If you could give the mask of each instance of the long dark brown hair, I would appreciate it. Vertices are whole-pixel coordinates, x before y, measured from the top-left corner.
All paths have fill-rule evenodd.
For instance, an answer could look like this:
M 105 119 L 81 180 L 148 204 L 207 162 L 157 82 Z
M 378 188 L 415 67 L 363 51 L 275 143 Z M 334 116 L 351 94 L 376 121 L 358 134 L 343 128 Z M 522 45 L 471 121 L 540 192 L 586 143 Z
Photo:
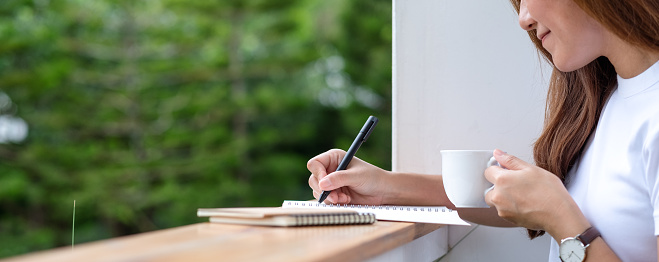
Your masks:
M 617 85 L 617 75 L 613 66 L 607 58 L 600 57 L 585 66 L 572 72 L 561 72 L 554 66 L 550 80 L 545 111 L 545 122 L 542 133 L 534 145 L 533 152 L 536 165 L 551 172 L 557 176 L 565 183 L 569 169 L 573 166 L 581 154 L 589 137 L 595 129 L 601 112 L 606 100 Z M 648 50 L 659 50 L 659 0 L 574 0 L 576 4 L 597 21 L 620 38 L 632 44 Z M 528 34 L 541 55 L 548 61 L 553 64 L 551 54 L 542 47 L 542 43 L 536 36 L 535 30 L 529 30 Z M 543 235 L 545 231 L 529 230 L 529 236 L 533 238 Z M 510 0 L 518 14 L 520 7 L 520 0 Z

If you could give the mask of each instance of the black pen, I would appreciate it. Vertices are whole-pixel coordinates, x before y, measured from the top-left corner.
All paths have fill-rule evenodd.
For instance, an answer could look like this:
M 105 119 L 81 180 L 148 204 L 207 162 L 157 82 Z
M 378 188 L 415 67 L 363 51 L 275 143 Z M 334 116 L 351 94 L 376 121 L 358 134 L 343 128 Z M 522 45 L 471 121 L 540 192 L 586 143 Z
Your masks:
M 337 167 L 336 171 L 345 170 L 361 145 L 370 135 L 373 129 L 378 122 L 378 118 L 374 116 L 370 116 L 349 148 L 344 157 Z M 331 191 L 323 191 L 317 202 L 321 203 L 328 197 Z

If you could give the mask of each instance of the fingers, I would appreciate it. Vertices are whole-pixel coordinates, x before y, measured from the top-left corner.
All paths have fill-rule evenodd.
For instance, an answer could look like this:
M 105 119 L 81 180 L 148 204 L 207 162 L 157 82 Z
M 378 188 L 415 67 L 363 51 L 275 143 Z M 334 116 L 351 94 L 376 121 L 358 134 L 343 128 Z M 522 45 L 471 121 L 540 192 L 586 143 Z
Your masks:
M 493 200 L 493 196 L 494 192 L 493 193 L 494 189 L 495 191 L 494 186 L 490 188 L 485 192 L 484 197 L 486 204 L 491 207 L 495 207 L 496 206 Z
M 314 191 L 333 190 L 345 186 L 349 186 L 355 183 L 356 176 L 348 174 L 345 170 L 334 172 L 340 161 L 346 153 L 342 150 L 336 149 L 332 149 L 309 160 L 306 167 L 312 172 L 312 174 L 309 179 L 309 185 Z
M 484 198 L 485 202 L 489 207 L 493 207 L 498 210 L 498 215 L 503 218 L 506 219 L 505 215 L 502 214 L 501 210 L 497 209 L 502 202 L 504 197 L 501 193 L 502 193 L 501 189 L 496 187 L 496 185 L 489 188 L 488 188 L 484 194 Z M 496 167 L 500 169 L 501 170 L 495 170 L 494 173 L 496 173 L 495 176 L 501 175 L 502 173 L 501 171 L 507 171 L 509 170 L 501 169 L 500 167 Z
M 337 193 L 337 201 L 333 203 L 340 204 L 346 204 L 351 202 L 351 200 L 350 196 L 342 191 L 338 192 Z
M 532 166 L 532 165 L 512 155 L 506 153 L 498 149 L 496 149 L 493 154 L 498 163 L 499 162 L 500 166 L 492 166 L 488 167 L 485 171 L 485 176 L 488 181 L 496 185 L 502 175 L 511 173 L 518 170 L 526 169 Z
M 519 170 L 524 168 L 530 165 L 524 161 L 512 155 L 510 155 L 498 149 L 495 149 L 493 153 L 494 156 L 497 161 L 504 168 L 512 170 Z
M 307 164 L 307 168 L 312 174 L 312 176 L 315 176 L 317 180 L 327 175 L 327 171 L 326 167 L 321 161 L 318 157 L 313 157 L 315 158 L 310 159 Z
M 484 175 L 486 179 L 487 180 L 491 183 L 495 185 L 496 185 L 498 180 L 501 175 L 507 171 L 503 168 L 498 166 L 490 166 L 485 170 Z
M 320 195 L 320 193 L 318 191 L 314 190 L 313 189 L 312 194 L 315 199 L 319 199 Z
M 328 171 L 331 172 L 337 169 L 339 163 L 343 157 L 346 153 L 345 151 L 338 149 L 333 149 L 314 157 L 307 162 L 307 167 L 309 171 L 320 179 L 327 175 Z
M 351 199 L 349 195 L 345 193 L 338 189 L 337 190 L 333 190 L 323 203 L 328 204 L 346 204 L 350 203 Z M 315 199 L 319 199 L 319 198 L 322 193 L 322 191 L 318 191 L 314 190 L 313 192 L 313 196 Z
M 318 199 L 323 191 L 331 191 L 331 192 L 325 201 L 326 204 L 345 204 L 351 201 L 350 196 L 343 190 L 348 190 L 343 186 L 349 186 L 349 184 L 345 184 L 345 182 L 353 181 L 349 179 L 350 175 L 342 171 L 338 171 L 326 176 L 318 182 L 318 180 L 316 176 L 312 174 L 309 178 L 309 185 L 312 189 L 314 198 Z
M 314 193 L 314 194 L 321 191 L 318 185 L 318 178 L 313 174 L 311 174 L 308 181 L 309 185 L 312 189 Z
M 494 185 L 493 188 L 485 193 L 485 201 L 487 205 L 497 208 L 499 216 L 507 220 L 511 219 L 510 207 L 511 203 L 515 203 L 515 199 L 511 193 L 519 190 L 521 185 L 527 185 L 530 178 L 532 181 L 532 172 L 534 166 L 512 155 L 506 153 L 496 148 L 493 154 L 495 158 L 501 166 L 491 166 L 486 169 L 484 173 L 485 178 Z M 502 204 L 506 208 L 500 208 Z
M 349 197 L 344 193 L 334 189 L 338 188 L 332 185 L 332 180 L 327 180 L 323 182 L 323 178 L 327 177 L 329 173 L 336 169 L 340 161 L 346 153 L 342 150 L 337 149 L 333 149 L 314 157 L 307 162 L 307 168 L 312 173 L 309 178 L 308 182 L 313 191 L 314 198 L 318 199 L 323 191 L 324 190 L 333 190 L 325 201 L 326 204 L 344 202 L 347 198 L 349 202 Z
M 485 199 L 486 203 L 490 206 L 495 206 L 497 203 L 497 199 L 492 199 L 496 197 L 496 193 L 491 191 L 495 190 L 494 186 L 507 184 L 513 178 L 509 175 L 518 170 L 525 168 L 530 165 L 524 161 L 512 155 L 510 155 L 496 148 L 493 153 L 493 154 L 498 163 L 499 162 L 500 166 L 490 166 L 485 170 L 484 175 L 487 180 L 494 185 L 492 189 L 487 191 L 485 194 Z
M 343 157 L 346 153 L 345 151 L 338 149 L 332 149 L 314 157 L 308 161 L 307 166 L 309 169 L 316 168 L 330 169 L 335 170 Z
M 355 157 L 351 162 L 346 170 L 335 171 L 346 153 L 345 151 L 337 149 L 332 149 L 313 158 L 307 162 L 307 167 L 312 173 L 309 178 L 308 182 L 313 191 L 313 195 L 317 200 L 323 191 L 332 191 L 324 203 L 345 204 L 350 203 L 355 197 L 362 199 L 364 194 L 369 196 L 375 192 L 372 185 L 365 187 L 366 182 L 374 176 L 378 174 L 381 169 L 371 165 Z
M 364 176 L 355 175 L 355 172 L 353 170 L 349 171 L 341 170 L 343 171 L 337 171 L 330 174 L 321 179 L 320 180 L 318 185 L 321 190 L 332 190 L 343 187 L 352 187 L 356 186 L 360 184 L 364 178 Z

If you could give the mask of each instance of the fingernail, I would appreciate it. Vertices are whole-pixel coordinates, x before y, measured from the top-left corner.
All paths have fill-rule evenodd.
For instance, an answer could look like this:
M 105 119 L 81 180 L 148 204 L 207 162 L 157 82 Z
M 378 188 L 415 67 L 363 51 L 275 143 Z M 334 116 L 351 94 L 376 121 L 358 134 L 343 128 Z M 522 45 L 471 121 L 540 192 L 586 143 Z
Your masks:
M 330 183 L 329 179 L 321 179 L 321 181 L 319 183 L 319 187 L 322 188 L 330 188 L 331 186 L 331 181 Z
M 328 196 L 327 201 L 328 201 L 333 204 L 337 202 L 335 201 L 333 196 L 329 195 L 331 196 Z
M 498 149 L 495 149 L 494 151 L 494 155 L 498 157 L 500 157 L 505 155 L 505 152 L 502 151 Z

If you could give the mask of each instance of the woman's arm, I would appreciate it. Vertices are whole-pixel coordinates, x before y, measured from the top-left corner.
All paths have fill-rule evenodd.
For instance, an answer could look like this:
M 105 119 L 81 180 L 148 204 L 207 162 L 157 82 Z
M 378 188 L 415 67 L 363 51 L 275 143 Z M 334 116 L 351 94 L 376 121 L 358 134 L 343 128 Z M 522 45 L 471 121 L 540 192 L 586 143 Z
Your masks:
M 492 166 L 485 171 L 486 178 L 494 184 L 494 189 L 486 194 L 486 203 L 497 208 L 499 216 L 520 226 L 533 229 L 547 231 L 559 244 L 562 239 L 569 237 L 574 237 L 588 229 L 591 225 L 558 177 L 543 169 L 525 162 L 500 150 L 494 150 L 494 156 L 502 167 Z M 586 261 L 621 261 L 601 237 L 597 237 L 587 249 Z
M 333 149 L 308 160 L 307 167 L 312 173 L 309 178 L 309 184 L 313 191 L 314 198 L 318 198 L 323 190 L 333 190 L 325 202 L 340 204 L 384 205 L 445 206 L 455 209 L 445 193 L 441 175 L 435 175 L 395 172 L 387 171 L 363 161 L 355 157 L 346 170 L 334 172 L 345 154 L 343 150 Z M 513 224 L 500 218 L 494 208 L 482 208 L 478 209 L 457 209 L 463 219 L 476 223 L 491 226 L 514 226 Z
M 457 211 L 462 219 L 475 223 L 489 226 L 502 227 L 515 227 L 514 224 L 499 217 L 495 208 L 456 208 L 449 200 L 445 192 L 442 177 L 441 175 L 435 175 L 408 173 L 390 172 L 387 184 L 389 187 L 384 191 L 389 193 L 384 196 L 384 204 L 401 205 L 417 205 L 446 206 Z

